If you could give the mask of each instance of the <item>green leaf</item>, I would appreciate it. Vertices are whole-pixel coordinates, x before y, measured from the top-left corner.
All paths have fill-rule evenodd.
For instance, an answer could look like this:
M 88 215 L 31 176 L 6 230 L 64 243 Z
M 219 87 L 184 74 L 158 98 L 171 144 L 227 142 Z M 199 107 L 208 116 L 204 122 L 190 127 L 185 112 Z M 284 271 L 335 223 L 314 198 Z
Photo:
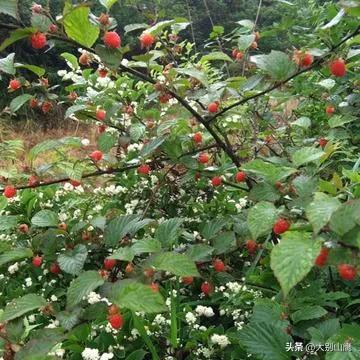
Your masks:
M 311 119 L 307 117 L 300 117 L 295 121 L 290 124 L 293 126 L 295 125 L 301 127 L 305 129 L 308 129 L 311 125 Z
M 14 63 L 15 53 L 12 53 L 7 56 L 7 57 L 0 59 L 0 71 L 11 75 L 15 75 L 16 71 L 14 65 Z
M 110 10 L 110 8 L 119 0 L 100 0 L 100 3 L 109 10 Z
M 202 71 L 199 70 L 195 68 L 174 68 L 175 71 L 180 74 L 189 76 L 194 78 L 201 82 L 203 85 L 207 87 L 208 85 L 208 80 L 206 74 Z
M 291 353 L 286 351 L 286 343 L 292 342 L 292 338 L 280 328 L 271 324 L 262 322 L 260 323 L 255 323 L 247 325 L 239 334 L 240 343 L 246 347 L 249 353 L 256 355 L 258 359 L 267 360 L 290 360 L 292 356 Z
M 121 62 L 123 55 L 122 51 L 119 49 L 110 49 L 102 45 L 97 44 L 99 45 L 96 45 L 95 50 L 96 54 L 99 56 L 106 66 L 112 69 L 117 69 L 119 66 Z
M 181 232 L 180 228 L 183 222 L 183 219 L 179 218 L 172 218 L 174 219 L 169 219 L 164 221 L 160 224 L 156 230 L 155 234 L 155 238 L 157 239 L 164 245 L 170 246 L 176 242 Z
M 247 171 L 255 175 L 263 178 L 269 182 L 273 184 L 286 178 L 296 172 L 297 170 L 293 168 L 281 166 L 266 162 L 260 159 L 257 159 L 243 165 L 242 168 L 245 171 Z
M 346 115 L 334 115 L 329 119 L 328 123 L 330 127 L 330 128 L 334 128 L 342 126 L 346 124 L 354 121 L 358 119 L 354 116 Z
M 59 255 L 57 260 L 60 267 L 64 272 L 74 275 L 78 275 L 83 268 L 86 259 L 88 254 L 86 246 L 82 244 L 78 244 L 72 250 L 68 250 L 65 252 Z
M 44 306 L 47 304 L 46 300 L 42 297 L 38 295 L 34 294 L 28 294 L 21 297 L 13 300 L 7 304 L 3 313 L 1 317 L 1 322 L 12 320 L 21 316 L 29 312 Z
M 31 220 L 31 223 L 36 226 L 41 227 L 55 227 L 57 226 L 59 222 L 58 215 L 54 212 L 50 210 L 42 210 L 35 214 Z
M 251 45 L 255 40 L 255 36 L 254 34 L 250 34 L 248 35 L 242 35 L 239 37 L 238 44 L 238 49 L 241 51 L 246 51 Z
M 321 249 L 321 243 L 312 239 L 310 233 L 289 231 L 282 235 L 282 241 L 274 247 L 271 253 L 271 267 L 282 288 L 285 298 L 291 289 L 298 283 L 310 272 Z
M 162 253 L 156 254 L 149 258 L 148 265 L 153 267 L 157 270 L 167 271 L 175 275 L 180 276 L 199 276 L 196 266 L 193 260 L 186 255 L 172 252 L 166 252 Z
M 214 250 L 214 254 L 217 255 L 229 252 L 233 250 L 236 243 L 235 233 L 233 231 L 229 231 L 220 234 L 213 238 L 212 243 Z
M 27 258 L 33 257 L 33 253 L 31 249 L 27 248 L 18 248 L 4 253 L 0 255 L 0 266 L 2 266 L 7 263 L 12 262 L 13 262 Z
M 140 123 L 135 123 L 137 124 L 132 124 L 129 131 L 131 140 L 135 142 L 136 142 L 142 137 L 145 132 L 146 129 L 144 125 Z
M 45 69 L 39 66 L 33 65 L 24 64 L 16 63 L 15 66 L 17 68 L 21 68 L 26 69 L 32 72 L 38 76 L 41 77 L 45 74 Z
M 29 94 L 23 94 L 13 99 L 10 103 L 10 108 L 13 113 L 14 113 L 18 110 L 33 97 Z
M 18 19 L 18 0 L 1 0 L 0 3 L 0 13 L 6 14 L 16 19 Z
M 224 219 L 219 218 L 209 222 L 205 223 L 200 230 L 201 235 L 207 240 L 209 240 L 215 237 L 222 229 L 226 224 L 228 221 Z
M 277 212 L 275 206 L 271 203 L 262 201 L 258 203 L 249 210 L 247 219 L 247 223 L 252 236 L 254 240 L 264 235 L 268 234 L 271 230 L 277 218 Z
M 202 57 L 199 62 L 202 63 L 209 61 L 224 61 L 231 62 L 233 61 L 228 55 L 224 53 L 219 51 L 216 51 L 209 54 L 202 56 Z
M 176 23 L 176 20 L 165 20 L 159 22 L 146 30 L 146 32 L 151 34 L 155 36 L 156 35 L 160 35 L 164 28 L 165 28 Z
M 320 149 L 319 149 L 312 147 L 303 147 L 292 154 L 292 162 L 296 165 L 294 166 L 299 167 L 310 162 L 316 161 L 317 160 L 321 158 L 324 154 L 324 152 Z
M 43 14 L 33 13 L 31 17 L 31 26 L 44 33 L 48 32 L 49 30 L 49 28 L 52 23 L 52 22 L 49 17 Z
M 13 215 L 2 215 L 4 216 L 0 216 L 0 231 L 4 231 L 9 230 L 17 226 L 17 221 L 18 223 L 17 216 Z
M 151 140 L 151 141 L 144 145 L 139 154 L 141 157 L 145 157 L 149 155 L 161 146 L 165 140 L 165 138 L 161 137 Z
M 190 248 L 186 251 L 186 255 L 191 259 L 196 262 L 201 261 L 208 261 L 211 259 L 214 248 L 211 246 L 203 244 L 196 244 L 189 247 Z
M 72 70 L 77 70 L 79 68 L 78 59 L 75 55 L 65 52 L 60 55 L 60 56 L 66 60 L 69 66 Z
M 296 68 L 295 63 L 291 61 L 288 55 L 282 52 L 272 50 L 270 54 L 266 55 L 261 55 L 253 56 L 252 61 L 256 63 L 257 67 L 263 70 L 269 74 L 274 81 L 280 81 L 284 80 L 289 77 L 295 72 Z
M 58 313 L 56 315 L 57 320 L 59 321 L 61 326 L 67 331 L 71 329 L 80 322 L 80 316 L 82 313 L 83 309 L 79 307 L 77 307 L 70 311 L 65 310 Z
M 360 199 L 355 199 L 357 200 L 352 200 L 342 204 L 332 215 L 330 221 L 330 228 L 335 232 L 341 236 L 348 232 L 358 224 L 360 224 Z
M 11 32 L 9 37 L 6 38 L 0 46 L 0 52 L 2 51 L 9 46 L 17 41 L 28 37 L 33 33 L 34 33 L 36 29 L 32 28 L 20 28 L 22 29 L 18 29 Z
M 132 352 L 131 354 L 127 356 L 125 360 L 143 360 L 145 357 L 147 353 L 147 352 L 141 349 L 140 349 Z
M 116 133 L 103 132 L 97 139 L 98 147 L 99 150 L 105 153 L 108 153 L 116 144 L 118 136 Z
M 137 241 L 132 245 L 132 249 L 135 253 L 137 255 L 144 253 L 150 253 L 157 252 L 161 251 L 161 242 L 156 239 L 143 239 Z
M 66 110 L 65 114 L 65 118 L 67 118 L 79 111 L 86 109 L 88 106 L 85 104 L 79 104 L 71 106 Z
M 344 16 L 345 14 L 345 10 L 342 8 L 332 20 L 320 28 L 323 29 L 321 30 L 327 29 L 334 26 L 338 24 Z
M 106 258 L 110 259 L 114 259 L 118 260 L 131 262 L 133 259 L 135 255 L 135 253 L 132 248 L 128 247 L 121 247 L 123 248 L 116 249 L 111 255 Z
M 79 6 L 70 11 L 64 18 L 64 25 L 66 34 L 69 38 L 86 47 L 92 47 L 98 38 L 100 31 L 99 27 L 90 22 L 89 18 L 90 8 L 83 6 Z
M 294 323 L 297 323 L 301 321 L 308 320 L 317 319 L 322 317 L 327 314 L 327 312 L 323 307 L 319 306 L 312 306 L 308 305 L 303 307 L 292 314 L 291 317 Z
M 142 29 L 146 29 L 148 26 L 147 24 L 143 23 L 139 24 L 130 24 L 125 26 L 124 29 L 126 35 L 127 33 Z
M 31 334 L 31 339 L 16 354 L 14 360 L 43 360 L 52 359 L 47 355 L 53 348 L 57 344 L 62 342 L 65 337 L 63 330 L 58 328 L 52 329 L 43 329 L 37 330 Z
M 255 184 L 250 191 L 249 196 L 250 200 L 261 201 L 266 201 L 273 202 L 277 201 L 280 197 L 280 195 L 275 186 L 266 182 L 260 182 L 256 184 Z
M 166 307 L 163 299 L 159 292 L 155 292 L 147 285 L 133 281 L 129 280 L 122 280 L 117 283 L 114 288 L 111 292 L 110 296 L 110 300 L 121 308 L 125 308 L 129 309 L 133 311 L 142 311 L 146 313 L 157 313 L 161 312 L 166 311 Z
M 338 199 L 329 196 L 321 192 L 317 192 L 314 196 L 314 200 L 307 206 L 306 211 L 306 215 L 313 227 L 315 233 L 317 234 L 330 220 L 332 213 L 337 210 L 341 204 Z
M 100 286 L 104 284 L 104 280 L 101 276 L 97 271 L 87 271 L 84 272 L 71 282 L 67 292 L 67 304 L 69 307 L 73 307 L 83 300 L 83 298 Z

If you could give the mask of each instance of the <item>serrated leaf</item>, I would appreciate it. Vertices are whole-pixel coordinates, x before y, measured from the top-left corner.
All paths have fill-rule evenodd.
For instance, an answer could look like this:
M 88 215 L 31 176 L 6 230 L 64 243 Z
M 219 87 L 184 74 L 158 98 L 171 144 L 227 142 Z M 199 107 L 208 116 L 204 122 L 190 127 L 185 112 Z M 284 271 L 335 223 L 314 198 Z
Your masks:
M 249 210 L 247 220 L 248 227 L 254 240 L 264 235 L 268 234 L 271 230 L 277 218 L 277 211 L 275 207 L 272 203 L 262 201 L 258 203 Z
M 111 7 L 119 0 L 100 0 L 100 3 L 104 6 L 109 10 L 111 9 Z
M 75 55 L 65 52 L 60 55 L 60 56 L 66 60 L 69 66 L 72 70 L 77 70 L 79 68 L 78 59 Z
M 90 7 L 80 6 L 71 10 L 64 18 L 64 25 L 65 31 L 68 37 L 81 45 L 88 47 L 92 47 L 98 38 L 100 31 L 99 27 L 90 22 L 89 17 L 90 11 Z
M 340 9 L 340 10 L 334 18 L 329 22 L 320 28 L 322 29 L 322 30 L 330 28 L 338 24 L 344 16 L 345 15 L 345 11 L 344 9 Z
M 227 224 L 228 220 L 219 218 L 208 222 L 203 225 L 200 230 L 201 236 L 208 240 L 209 240 L 215 237 L 223 228 L 226 224 Z
M 201 63 L 209 61 L 223 61 L 232 62 L 233 60 L 226 54 L 222 52 L 216 51 L 209 54 L 202 56 L 202 57 L 199 62 Z
M 1 0 L 0 3 L 0 13 L 9 15 L 10 16 L 16 19 L 18 19 L 18 0 Z
M 199 70 L 195 68 L 175 68 L 174 70 L 178 73 L 184 75 L 188 75 L 186 76 L 192 77 L 201 82 L 204 86 L 208 86 L 208 80 L 206 74 L 202 71 Z
M 147 24 L 143 23 L 139 24 L 130 24 L 125 26 L 124 28 L 125 34 L 129 33 L 130 32 L 138 30 L 147 28 L 148 26 Z
M 169 219 L 164 221 L 160 224 L 156 230 L 154 237 L 159 240 L 162 244 L 169 246 L 175 243 L 177 240 L 180 234 L 180 228 L 183 222 L 183 219 L 179 218 L 172 218 L 174 219 Z
M 147 352 L 141 349 L 140 349 L 132 352 L 131 354 L 127 356 L 125 360 L 143 360 L 145 357 L 147 353 Z
M 78 307 L 70 311 L 65 310 L 58 313 L 56 315 L 57 320 L 59 321 L 61 326 L 67 331 L 71 329 L 80 322 L 80 316 L 82 312 L 82 308 Z
M 17 226 L 17 216 L 13 215 L 2 215 L 4 216 L 0 216 L 0 231 L 4 231 L 9 230 Z
M 175 21 L 177 20 L 165 20 L 159 22 L 146 30 L 146 32 L 151 34 L 154 35 L 158 35 L 167 27 L 177 22 Z
M 95 50 L 96 54 L 99 56 L 106 66 L 112 69 L 117 69 L 119 66 L 121 62 L 123 55 L 121 50 L 119 49 L 110 49 L 102 45 L 97 44 L 99 45 L 96 45 Z
M 355 199 L 357 200 L 352 200 L 342 204 L 332 215 L 330 221 L 330 226 L 331 230 L 342 236 L 348 232 L 356 226 L 356 224 L 360 224 L 360 199 Z
M 33 253 L 31 249 L 27 248 L 18 248 L 6 252 L 0 255 L 0 266 L 2 266 L 7 263 L 25 259 L 25 258 L 29 258 L 33 256 Z
M 291 315 L 292 320 L 295 324 L 301 321 L 308 320 L 317 319 L 322 317 L 327 314 L 327 312 L 323 307 L 319 306 L 312 306 L 308 305 L 303 307 L 292 314 Z
M 49 28 L 52 23 L 52 22 L 49 17 L 44 14 L 34 13 L 33 13 L 31 17 L 31 26 L 41 32 L 45 33 L 49 31 Z
M 346 115 L 334 115 L 329 119 L 328 123 L 330 127 L 330 128 L 334 128 L 342 126 L 346 124 L 354 121 L 358 119 L 354 116 Z
M 108 132 L 103 132 L 98 138 L 97 140 L 98 148 L 101 151 L 105 153 L 108 153 L 116 144 L 118 136 L 117 134 Z
M 161 146 L 165 140 L 165 138 L 160 137 L 150 141 L 150 142 L 144 145 L 139 154 L 141 157 L 145 157 L 149 155 Z
M 294 166 L 299 167 L 310 162 L 316 161 L 317 160 L 321 158 L 324 154 L 324 153 L 321 149 L 317 149 L 312 147 L 304 147 L 292 153 L 292 162 L 296 165 Z
M 273 202 L 277 201 L 280 197 L 279 193 L 274 186 L 266 182 L 260 182 L 256 184 L 255 184 L 250 191 L 249 196 L 250 199 L 254 201 L 266 201 Z
M 154 254 L 148 261 L 148 265 L 153 267 L 157 270 L 167 271 L 175 275 L 180 276 L 199 276 L 196 266 L 193 260 L 190 259 L 187 255 L 170 252 L 163 252 L 165 253 Z
M 209 261 L 211 258 L 212 253 L 214 252 L 214 248 L 211 246 L 203 244 L 196 244 L 189 247 L 190 248 L 186 251 L 186 255 L 191 259 L 196 262 L 201 261 Z
M 251 45 L 255 40 L 255 36 L 254 34 L 250 34 L 248 35 L 241 35 L 238 40 L 238 46 L 237 46 L 240 51 L 246 51 Z
M 295 125 L 306 129 L 310 127 L 311 126 L 311 122 L 310 118 L 306 117 L 300 117 L 300 118 L 290 124 L 293 126 Z
M 104 280 L 101 276 L 97 271 L 86 271 L 81 274 L 75 279 L 71 282 L 67 292 L 67 303 L 69 307 L 73 307 L 83 300 L 83 298 L 100 286 L 104 284 Z
M 234 250 L 234 246 L 236 245 L 236 241 L 235 234 L 233 231 L 229 231 L 220 234 L 214 237 L 212 241 L 212 245 L 214 249 L 214 254 L 217 255 L 223 254 Z
M 15 66 L 17 68 L 22 68 L 30 71 L 37 75 L 38 77 L 42 77 L 45 73 L 46 72 L 45 69 L 39 66 L 33 65 L 24 64 L 16 63 Z
M 142 137 L 145 132 L 146 129 L 144 125 L 140 123 L 135 123 L 137 124 L 132 124 L 129 131 L 131 140 L 135 142 L 136 142 Z
M 86 259 L 88 254 L 86 246 L 82 244 L 77 244 L 74 248 L 63 253 L 59 255 L 57 261 L 60 267 L 64 272 L 74 275 L 78 275 L 83 268 Z
M 14 65 L 14 63 L 15 53 L 12 53 L 7 56 L 7 57 L 0 59 L 0 72 L 3 72 L 11 75 L 15 75 L 16 71 Z
M 21 297 L 13 300 L 7 304 L 3 313 L 1 317 L 1 322 L 12 320 L 21 316 L 29 312 L 44 306 L 47 304 L 46 300 L 41 296 L 34 294 L 28 294 Z
M 282 288 L 285 298 L 291 289 L 297 284 L 310 272 L 321 249 L 321 243 L 312 239 L 311 237 L 311 233 L 288 231 L 282 235 L 282 241 L 274 247 L 271 253 L 271 267 Z
M 53 227 L 57 226 L 59 222 L 58 215 L 54 212 L 50 210 L 42 210 L 35 214 L 31 220 L 31 223 L 36 226 L 41 227 Z
M 22 29 L 17 29 L 11 32 L 9 37 L 8 37 L 4 40 L 0 46 L 0 52 L 2 51 L 9 46 L 19 40 L 29 37 L 35 30 L 34 28 L 20 28 Z
M 119 281 L 115 286 L 115 289 L 111 293 L 109 297 L 111 301 L 117 305 L 121 308 L 126 308 L 133 311 L 141 311 L 147 313 L 157 313 L 161 312 L 166 311 L 166 307 L 163 299 L 159 292 L 155 292 L 147 285 L 133 281 L 128 280 Z
M 18 110 L 33 97 L 29 94 L 24 94 L 19 96 L 18 96 L 11 101 L 10 104 L 10 110 L 14 113 Z
M 113 259 L 130 262 L 132 261 L 135 255 L 135 253 L 133 249 L 129 247 L 121 247 L 123 248 L 116 249 L 111 255 L 107 257 L 109 259 Z
M 135 253 L 136 255 L 144 253 L 150 253 L 157 252 L 161 251 L 161 242 L 156 239 L 143 239 L 137 241 L 132 245 L 132 249 Z

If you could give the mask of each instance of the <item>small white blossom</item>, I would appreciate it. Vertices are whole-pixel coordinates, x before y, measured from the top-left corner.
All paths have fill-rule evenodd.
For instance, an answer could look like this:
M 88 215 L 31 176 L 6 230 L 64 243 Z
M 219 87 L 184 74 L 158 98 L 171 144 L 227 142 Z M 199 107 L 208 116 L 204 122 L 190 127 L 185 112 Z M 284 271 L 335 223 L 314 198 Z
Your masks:
M 86 360 L 100 360 L 99 350 L 98 349 L 86 348 L 85 348 L 83 352 L 81 354 L 83 359 Z
M 220 346 L 222 348 L 224 348 L 230 344 L 230 342 L 226 335 L 223 335 L 213 334 L 210 339 L 212 343 L 213 343 Z

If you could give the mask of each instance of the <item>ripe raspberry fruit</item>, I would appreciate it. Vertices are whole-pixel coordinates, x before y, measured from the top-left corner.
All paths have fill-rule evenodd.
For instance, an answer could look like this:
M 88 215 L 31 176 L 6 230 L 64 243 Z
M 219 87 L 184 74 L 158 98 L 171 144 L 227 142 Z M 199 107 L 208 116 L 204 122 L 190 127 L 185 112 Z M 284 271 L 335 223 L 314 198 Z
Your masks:
M 149 174 L 151 170 L 150 166 L 146 164 L 143 164 L 139 166 L 137 170 L 138 174 L 143 175 L 149 175 Z
M 331 115 L 335 112 L 335 108 L 331 105 L 327 105 L 329 106 L 326 106 L 326 114 Z
M 128 263 L 125 268 L 125 272 L 128 274 L 133 272 L 134 270 L 134 265 L 132 263 Z
M 144 48 L 149 48 L 153 45 L 155 41 L 155 37 L 151 34 L 147 33 L 143 33 L 139 38 L 142 50 Z
M 96 112 L 96 119 L 99 121 L 104 121 L 106 117 L 106 111 L 102 109 L 98 109 Z
M 246 173 L 242 171 L 240 171 L 236 173 L 235 177 L 235 181 L 238 182 L 244 182 L 246 179 Z
M 222 183 L 222 178 L 220 176 L 216 176 L 214 177 L 213 177 L 211 181 L 212 185 L 216 187 L 221 185 Z
M 149 285 L 151 289 L 154 293 L 160 292 L 159 291 L 159 287 L 158 283 L 153 282 Z
M 106 128 L 106 126 L 105 125 L 102 125 L 98 126 L 98 132 L 101 133 L 105 132 Z
M 9 185 L 4 188 L 4 192 L 3 193 L 6 198 L 12 198 L 16 195 L 17 191 L 17 190 L 14 186 L 10 185 Z
M 318 256 L 315 261 L 315 264 L 320 267 L 322 267 L 326 265 L 328 258 L 329 253 L 329 249 L 327 248 L 322 248 L 319 255 Z
M 47 40 L 45 34 L 41 33 L 42 32 L 37 32 L 30 37 L 31 46 L 35 49 L 41 49 L 44 47 L 45 47 Z
M 116 264 L 116 260 L 114 259 L 105 259 L 104 262 L 104 268 L 107 270 L 112 270 Z
M 236 61 L 241 61 L 239 60 L 243 59 L 244 55 L 244 53 L 240 51 L 239 51 L 236 56 Z
M 209 155 L 206 153 L 201 153 L 200 155 L 199 153 L 198 160 L 201 164 L 206 164 L 209 160 Z
M 341 77 L 345 76 L 346 72 L 346 68 L 345 63 L 343 59 L 339 58 L 331 62 L 329 66 L 330 70 L 330 71 L 333 75 L 337 77 Z
M 258 247 L 258 245 L 256 241 L 251 239 L 246 241 L 246 247 L 249 253 L 250 254 L 254 254 Z
M 103 153 L 101 151 L 97 150 L 93 151 L 90 155 L 90 157 L 93 161 L 98 162 L 96 161 L 101 161 L 103 157 Z
M 67 231 L 67 224 L 63 222 L 59 224 L 58 225 L 58 229 L 65 231 Z
M 49 32 L 52 33 L 56 33 L 58 30 L 58 28 L 56 24 L 50 24 L 49 27 Z
M 218 112 L 219 106 L 220 105 L 216 102 L 213 102 L 208 105 L 208 110 L 210 113 L 214 113 Z
M 275 223 L 273 227 L 273 229 L 274 233 L 278 235 L 283 233 L 287 231 L 290 227 L 290 223 L 285 219 L 278 219 Z
M 124 321 L 122 315 L 120 314 L 113 314 L 115 315 L 110 315 L 108 318 L 108 320 L 111 326 L 115 329 L 121 329 L 123 325 Z
M 189 277 L 183 277 L 181 278 L 181 282 L 186 285 L 190 285 L 192 284 L 194 279 L 193 278 L 192 276 L 187 276 Z
M 121 38 L 116 32 L 112 31 L 113 32 L 106 32 L 103 38 L 104 44 L 108 47 L 114 49 L 120 48 L 121 44 Z
M 320 138 L 319 140 L 319 144 L 321 148 L 325 148 L 326 144 L 327 145 L 328 142 L 329 141 L 324 138 Z
M 201 291 L 207 296 L 212 292 L 213 288 L 211 284 L 207 282 L 203 282 L 201 286 Z
M 14 91 L 15 91 L 22 87 L 21 82 L 19 80 L 15 79 L 11 80 L 10 80 L 8 88 Z
M 28 186 L 33 187 L 39 184 L 39 180 L 35 175 L 31 175 L 28 180 Z
M 106 69 L 100 69 L 99 68 L 98 73 L 101 78 L 105 78 L 107 76 L 108 72 Z
M 239 50 L 235 48 L 235 49 L 232 50 L 232 55 L 233 59 L 237 59 L 237 55 L 238 55 L 240 51 Z
M 34 109 L 35 108 L 38 106 L 38 102 L 36 98 L 31 98 L 29 104 L 30 108 Z
M 21 226 L 20 224 L 18 228 L 19 232 L 20 232 L 24 234 L 28 233 L 29 229 L 28 225 L 26 224 L 21 224 Z
M 301 67 L 309 67 L 313 62 L 313 57 L 309 52 L 305 52 L 305 53 L 301 55 L 300 64 Z
M 193 137 L 193 141 L 197 144 L 201 144 L 202 142 L 202 134 L 199 132 L 198 132 L 194 134 Z
M 79 62 L 81 65 L 88 66 L 90 64 L 91 60 L 89 54 L 87 52 L 83 52 L 80 56 L 79 58 Z
M 32 260 L 32 263 L 34 267 L 40 267 L 42 263 L 43 258 L 40 256 L 39 255 L 35 256 Z
M 56 275 L 58 275 L 61 271 L 60 267 L 59 267 L 58 263 L 55 262 L 51 264 L 50 267 L 50 272 Z
M 108 309 L 108 315 L 114 315 L 118 314 L 120 310 L 118 306 L 114 304 L 113 304 L 109 306 Z
M 48 101 L 46 101 L 43 103 L 41 108 L 43 113 L 45 114 L 51 111 L 53 107 L 52 103 Z
M 225 271 L 225 265 L 223 261 L 219 259 L 215 259 L 213 262 L 214 270 L 217 272 L 221 272 Z
M 355 279 L 357 275 L 357 270 L 353 265 L 345 264 L 340 264 L 338 267 L 338 271 L 341 278 L 345 280 L 351 281 Z
M 69 181 L 72 186 L 77 187 L 81 185 L 81 182 L 80 182 L 76 180 L 71 180 Z

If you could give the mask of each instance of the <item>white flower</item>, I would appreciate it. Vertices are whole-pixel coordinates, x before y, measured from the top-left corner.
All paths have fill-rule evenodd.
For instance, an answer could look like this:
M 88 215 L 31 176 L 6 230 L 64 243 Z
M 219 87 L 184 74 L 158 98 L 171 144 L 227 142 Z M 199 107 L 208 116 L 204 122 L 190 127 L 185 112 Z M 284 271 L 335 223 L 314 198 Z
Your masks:
M 60 221 L 63 222 L 64 222 L 68 219 L 68 215 L 65 213 L 60 213 L 58 216 Z
M 87 146 L 90 144 L 90 140 L 86 138 L 85 138 L 81 140 L 81 144 L 86 147 Z
M 97 303 L 101 301 L 101 296 L 95 292 L 90 292 L 88 296 L 87 295 L 87 300 L 89 304 L 93 304 Z
M 100 360 L 99 350 L 97 349 L 85 348 L 83 352 L 81 354 L 83 359 L 86 360 Z
M 210 339 L 212 343 L 219 345 L 221 348 L 225 348 L 226 346 L 230 344 L 230 342 L 226 335 L 223 335 L 213 334 Z
M 108 360 L 113 358 L 114 356 L 114 354 L 112 353 L 103 353 L 100 358 L 100 360 Z
M 207 317 L 211 317 L 215 315 L 213 309 L 211 307 L 201 306 L 203 305 L 198 305 L 195 310 L 195 311 L 198 315 Z
M 16 261 L 15 263 L 9 266 L 8 268 L 8 272 L 11 274 L 13 274 L 18 271 L 19 267 L 19 265 Z
M 52 295 L 50 299 L 51 299 L 51 301 L 55 302 L 59 299 L 54 295 Z
M 74 188 L 73 185 L 68 182 L 65 182 L 63 187 L 65 191 L 73 191 Z
M 65 350 L 63 349 L 59 349 L 55 351 L 55 355 L 62 358 L 65 354 Z
M 186 322 L 190 325 L 195 323 L 197 319 L 196 320 L 196 316 L 191 312 L 187 312 L 189 313 L 186 313 L 185 318 Z
M 35 315 L 30 315 L 28 318 L 29 323 L 34 323 L 36 320 Z
M 25 279 L 25 283 L 26 287 L 31 287 L 32 285 L 32 279 L 29 277 Z

